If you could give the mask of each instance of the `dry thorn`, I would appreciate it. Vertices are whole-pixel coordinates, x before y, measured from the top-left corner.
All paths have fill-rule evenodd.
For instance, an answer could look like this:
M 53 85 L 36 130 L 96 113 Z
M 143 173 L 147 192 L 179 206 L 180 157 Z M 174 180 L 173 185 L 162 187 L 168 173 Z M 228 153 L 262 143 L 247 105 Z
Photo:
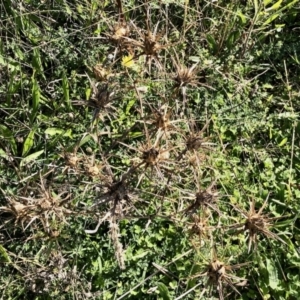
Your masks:
M 101 172 L 103 167 L 102 164 L 98 163 L 95 162 L 95 155 L 93 155 L 92 158 L 86 158 L 87 161 L 86 162 L 84 165 L 85 173 L 90 177 L 95 178 L 95 177 L 99 179 L 99 178 L 103 177 L 102 176 Z
M 18 196 L 18 198 L 25 203 L 24 204 L 15 200 L 11 198 L 7 198 L 9 204 L 9 208 L 0 207 L 0 210 L 12 213 L 16 223 L 21 222 L 24 231 L 36 220 L 38 220 L 41 222 L 46 233 L 51 234 L 51 232 L 57 230 L 57 224 L 54 222 L 57 218 L 60 222 L 60 224 L 64 223 L 68 224 L 65 217 L 71 215 L 73 212 L 65 207 L 64 205 L 69 199 L 71 195 L 69 194 L 64 198 L 62 200 L 61 196 L 67 192 L 63 192 L 57 195 L 53 196 L 52 191 L 45 188 L 44 181 L 40 173 L 40 198 L 37 198 Z M 27 224 L 25 228 L 24 227 L 25 221 Z
M 99 88 L 97 82 L 96 84 L 89 79 L 92 87 L 93 92 L 91 98 L 87 101 L 83 101 L 81 100 L 77 101 L 73 101 L 74 106 L 75 105 L 84 105 L 89 107 L 94 108 L 92 123 L 93 122 L 99 117 L 103 120 L 103 114 L 106 113 L 107 115 L 112 112 L 112 109 L 116 109 L 112 106 L 111 100 L 112 102 L 111 96 L 114 95 L 114 92 L 110 92 L 108 88 L 108 84 L 103 85 Z
M 208 224 L 209 217 L 195 214 L 193 214 L 192 217 L 193 222 L 188 222 L 190 234 L 192 238 L 193 236 L 192 242 L 196 248 L 203 245 L 204 243 L 204 239 L 208 239 L 208 234 L 212 228 L 209 227 Z
M 210 137 L 204 137 L 203 134 L 205 130 L 206 130 L 210 123 L 211 119 L 209 119 L 200 131 L 195 130 L 196 124 L 195 126 L 194 121 L 190 121 L 189 124 L 189 132 L 191 132 L 187 134 L 183 134 L 183 138 L 185 142 L 185 147 L 183 151 L 179 154 L 178 159 L 179 160 L 184 156 L 186 152 L 190 152 L 195 156 L 199 158 L 198 161 L 201 161 L 203 154 L 198 152 L 200 151 L 198 150 L 205 150 L 209 151 L 213 150 L 212 145 L 214 145 L 214 143 L 212 143 L 208 142 L 209 138 Z
M 199 70 L 198 66 L 198 62 L 189 68 L 184 65 L 182 65 L 179 61 L 178 55 L 175 52 L 176 59 L 172 56 L 173 64 L 174 64 L 176 69 L 176 74 L 172 77 L 175 82 L 175 87 L 176 91 L 180 91 L 183 99 L 184 106 L 187 100 L 186 97 L 187 87 L 190 86 L 195 87 L 199 85 L 203 86 L 207 88 L 215 91 L 216 90 L 212 87 L 204 83 L 200 83 L 200 78 L 197 74 Z
M 195 278 L 205 276 L 207 277 L 207 284 L 210 288 L 210 294 L 215 287 L 214 293 L 219 293 L 219 300 L 223 300 L 224 298 L 223 292 L 224 288 L 230 286 L 232 290 L 241 295 L 235 286 L 243 286 L 247 284 L 247 280 L 243 278 L 237 277 L 232 274 L 233 270 L 241 268 L 243 266 L 248 265 L 248 263 L 244 263 L 236 265 L 228 265 L 221 261 L 217 258 L 216 251 L 212 248 L 211 261 L 207 264 L 203 273 L 193 276 Z
M 104 67 L 102 64 L 98 63 L 99 64 L 94 65 L 91 70 L 93 73 L 96 79 L 101 82 L 107 82 L 110 78 L 115 76 L 116 75 L 112 73 L 110 69 Z
M 173 149 L 164 149 L 157 146 L 159 142 L 161 135 L 160 135 L 158 136 L 157 136 L 156 140 L 153 145 L 149 140 L 147 143 L 141 145 L 138 149 L 125 144 L 121 142 L 118 143 L 121 144 L 141 154 L 138 160 L 140 161 L 137 165 L 138 167 L 134 167 L 134 171 L 138 169 L 136 168 L 144 166 L 145 172 L 149 167 L 151 170 L 152 175 L 153 173 L 154 168 L 161 179 L 163 176 L 160 169 L 161 168 L 167 169 L 166 165 L 164 164 L 170 162 L 170 151 Z M 138 186 L 142 179 L 144 175 L 144 173 L 143 173 L 140 178 L 137 185 Z M 137 158 L 132 159 L 136 161 Z
M 158 58 L 158 54 L 160 51 L 169 47 L 174 44 L 168 44 L 162 45 L 160 42 L 162 35 L 157 33 L 159 23 L 158 22 L 152 32 L 147 24 L 147 30 L 140 30 L 133 22 L 131 23 L 138 35 L 137 39 L 130 38 L 126 37 L 123 39 L 127 40 L 126 46 L 130 49 L 138 48 L 142 51 L 135 57 L 137 58 L 143 55 L 145 55 L 149 65 L 149 71 L 153 59 L 156 63 L 157 67 L 161 70 L 162 66 Z
M 220 214 L 220 212 L 216 206 L 215 203 L 219 193 L 216 190 L 214 186 L 215 185 L 215 181 L 210 184 L 210 186 L 205 190 L 200 190 L 195 194 L 195 198 L 194 203 L 184 210 L 184 213 L 188 215 L 192 214 L 199 210 L 199 208 L 204 211 L 208 208 L 210 208 L 216 211 Z
M 248 212 L 245 211 L 235 206 L 235 207 L 246 219 L 245 223 L 241 224 L 237 224 L 230 227 L 233 228 L 239 229 L 238 232 L 243 232 L 243 231 L 248 233 L 249 240 L 248 247 L 248 252 L 251 252 L 252 245 L 256 251 L 258 243 L 258 234 L 266 235 L 265 236 L 279 241 L 286 244 L 279 236 L 269 230 L 270 227 L 273 219 L 274 220 L 277 218 L 271 218 L 267 215 L 263 214 L 263 210 L 266 206 L 269 196 L 269 194 L 263 205 L 257 212 L 255 209 L 255 202 L 254 198 L 250 203 L 250 208 Z

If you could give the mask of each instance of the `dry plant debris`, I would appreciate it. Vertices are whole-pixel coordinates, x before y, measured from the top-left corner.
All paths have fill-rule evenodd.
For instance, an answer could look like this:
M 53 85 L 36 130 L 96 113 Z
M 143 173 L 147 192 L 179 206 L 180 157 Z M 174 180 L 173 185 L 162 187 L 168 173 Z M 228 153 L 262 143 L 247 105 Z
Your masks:
M 237 232 L 247 232 L 249 240 L 248 247 L 248 252 L 250 252 L 252 248 L 257 249 L 258 241 L 258 235 L 261 234 L 265 236 L 279 241 L 284 244 L 286 244 L 278 235 L 270 231 L 269 227 L 270 228 L 273 220 L 278 218 L 271 218 L 267 215 L 263 214 L 263 211 L 267 204 L 268 199 L 269 195 L 268 196 L 261 208 L 256 212 L 255 205 L 255 201 L 254 197 L 250 203 L 250 208 L 248 212 L 240 209 L 241 208 L 236 208 L 242 215 L 246 219 L 245 223 L 233 225 L 232 227 L 240 230 Z
M 1 265 L 0 293 L 6 299 L 18 297 L 15 291 L 21 291 L 20 297 L 70 298 L 74 299 L 126 297 L 150 298 L 161 297 L 179 299 L 178 292 L 187 294 L 185 281 L 195 258 L 194 250 L 200 250 L 204 276 L 216 295 L 223 300 L 229 287 L 236 292 L 245 281 L 233 275 L 233 271 L 243 264 L 248 249 L 255 263 L 257 253 L 266 260 L 266 267 L 258 264 L 251 268 L 261 276 L 259 285 L 249 275 L 249 295 L 287 299 L 297 293 L 294 283 L 300 281 L 294 265 L 298 262 L 298 172 L 298 94 L 297 51 L 295 47 L 298 3 L 292 0 L 278 8 L 269 1 L 242 2 L 206 1 L 204 6 L 192 1 L 52 1 L 50 10 L 45 1 L 26 0 L 21 6 L 1 4 L 0 32 L 5 43 L 1 45 L 0 68 L 0 238 L 0 256 L 7 262 Z M 276 190 L 276 197 L 269 208 L 266 201 L 259 210 L 255 209 L 255 201 L 251 200 L 249 212 L 243 209 L 245 198 Z M 239 264 L 231 266 L 226 258 L 208 257 L 212 245 L 222 249 L 226 246 Z M 279 235 L 270 230 L 276 218 L 270 217 L 270 212 L 289 217 L 278 229 Z M 277 276 L 278 261 L 285 262 L 288 281 Z M 171 272 L 154 273 L 148 266 L 170 265 Z M 223 228 L 229 228 L 247 235 L 249 241 L 239 240 Z M 283 234 L 290 234 L 289 254 L 276 244 L 285 245 Z M 119 274 L 115 271 L 116 265 L 125 270 L 125 262 L 132 268 Z M 166 274 L 174 274 L 169 285 L 164 286 Z M 268 244 L 275 253 L 269 253 L 262 238 L 269 238 Z M 186 298 L 198 298 L 197 289 Z M 93 116 L 87 117 L 88 108 L 92 108 Z M 84 283 L 83 293 L 79 293 L 80 282 Z M 194 253 L 187 259 L 181 259 L 186 253 Z M 172 264 L 180 256 L 179 264 Z M 155 291 L 155 296 L 144 291 Z
M 62 192 L 58 195 L 54 195 L 50 188 L 48 189 L 45 188 L 44 181 L 42 175 L 40 174 L 39 198 L 35 198 L 29 197 L 19 196 L 20 202 L 15 200 L 11 197 L 7 197 L 9 207 L 1 207 L 0 210 L 5 212 L 9 212 L 13 214 L 13 218 L 15 219 L 15 223 L 20 222 L 24 231 L 37 219 L 43 226 L 43 230 L 47 233 L 51 234 L 52 231 L 57 231 L 58 226 L 64 224 L 68 224 L 66 218 L 75 213 L 65 205 L 69 200 L 71 196 L 68 192 Z M 62 195 L 66 194 L 65 198 L 61 198 Z M 25 221 L 27 223 L 25 227 L 24 226 Z
M 195 275 L 194 278 L 205 276 L 207 279 L 207 284 L 209 287 L 209 294 L 218 294 L 220 300 L 224 300 L 224 292 L 227 287 L 229 287 L 235 292 L 240 295 L 241 295 L 237 289 L 238 286 L 245 286 L 247 283 L 247 279 L 238 277 L 232 274 L 232 271 L 248 265 L 248 263 L 239 264 L 235 265 L 228 265 L 221 261 L 217 258 L 215 249 L 212 250 L 212 255 L 211 259 L 207 264 L 203 273 Z

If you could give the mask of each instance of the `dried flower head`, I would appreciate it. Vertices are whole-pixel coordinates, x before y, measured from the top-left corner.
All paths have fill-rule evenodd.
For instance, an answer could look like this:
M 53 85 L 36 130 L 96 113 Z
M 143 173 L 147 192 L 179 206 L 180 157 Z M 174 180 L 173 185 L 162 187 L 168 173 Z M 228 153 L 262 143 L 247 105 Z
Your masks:
M 196 71 L 197 64 L 195 64 L 190 68 L 185 67 L 187 66 L 178 65 L 180 64 L 175 64 L 176 68 L 176 74 L 174 78 L 176 88 L 177 87 L 183 87 L 189 85 L 195 85 L 197 84 L 197 80 Z
M 53 193 L 50 189 L 45 189 L 44 181 L 41 174 L 40 179 L 41 184 L 39 185 L 40 189 L 38 198 L 26 197 L 20 196 L 18 197 L 22 202 L 17 201 L 9 197 L 7 198 L 9 205 L 8 207 L 1 207 L 0 210 L 12 213 L 16 224 L 16 222 L 20 222 L 25 231 L 36 219 L 42 224 L 45 231 L 50 234 L 53 230 L 57 230 L 57 226 L 54 221 L 58 219 L 60 223 L 67 223 L 66 216 L 72 215 L 72 211 L 63 205 L 67 202 L 71 195 L 69 194 L 64 198 L 62 200 L 61 196 L 67 192 L 63 192 L 57 195 Z M 24 223 L 27 222 L 25 229 L 24 227 Z
M 270 227 L 273 220 L 277 218 L 271 218 L 267 215 L 263 214 L 263 211 L 266 206 L 269 195 L 262 206 L 257 212 L 255 209 L 255 202 L 254 198 L 250 203 L 250 208 L 248 212 L 245 211 L 235 206 L 235 208 L 247 219 L 244 223 L 231 226 L 233 228 L 239 229 L 238 232 L 243 232 L 243 231 L 248 233 L 249 242 L 248 247 L 248 252 L 250 252 L 252 247 L 257 248 L 258 240 L 258 235 L 261 234 L 267 237 L 272 238 L 281 242 L 285 244 L 285 242 L 277 235 L 269 230 Z
M 200 207 L 203 211 L 207 208 L 211 208 L 216 211 L 219 212 L 219 211 L 215 205 L 215 201 L 218 195 L 218 193 L 214 187 L 215 182 L 213 182 L 206 190 L 202 190 L 198 191 L 195 195 L 195 199 L 194 203 L 189 206 L 185 211 L 186 214 L 190 214 L 195 213 Z
M 111 36 L 112 40 L 117 43 L 119 44 L 123 41 L 125 37 L 129 36 L 130 32 L 130 28 L 126 22 L 124 21 L 125 22 L 121 22 L 115 25 L 113 29 L 113 33 Z
M 248 263 L 244 263 L 236 265 L 228 265 L 221 261 L 217 258 L 216 253 L 214 249 L 212 249 L 212 255 L 211 259 L 206 266 L 204 272 L 200 274 L 194 276 L 194 278 L 202 276 L 207 276 L 207 285 L 210 286 L 210 293 L 219 293 L 219 299 L 224 300 L 223 290 L 228 287 L 231 287 L 231 289 L 240 295 L 239 291 L 237 290 L 236 286 L 244 286 L 247 284 L 247 280 L 233 275 L 232 272 L 233 270 L 238 269 L 243 266 L 248 265 Z

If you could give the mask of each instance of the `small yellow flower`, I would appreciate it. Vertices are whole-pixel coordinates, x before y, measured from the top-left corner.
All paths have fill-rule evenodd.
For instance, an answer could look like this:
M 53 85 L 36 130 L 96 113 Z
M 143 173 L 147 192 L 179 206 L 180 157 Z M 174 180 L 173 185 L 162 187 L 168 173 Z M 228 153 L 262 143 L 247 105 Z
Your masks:
M 129 55 L 127 56 L 123 56 L 122 59 L 122 66 L 129 68 L 133 68 L 134 66 L 134 64 L 133 55 Z

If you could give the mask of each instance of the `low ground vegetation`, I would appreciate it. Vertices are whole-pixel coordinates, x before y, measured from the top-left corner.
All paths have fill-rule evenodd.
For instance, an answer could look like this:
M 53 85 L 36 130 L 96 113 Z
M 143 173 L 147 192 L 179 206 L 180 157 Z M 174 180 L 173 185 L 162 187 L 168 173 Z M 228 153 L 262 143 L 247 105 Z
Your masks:
M 300 49 L 300 4 L 298 0 L 209 1 L 173 0 L 87 1 L 14 1 L 1 1 L 0 85 L 0 233 L 1 299 L 283 299 L 300 299 L 299 171 Z

